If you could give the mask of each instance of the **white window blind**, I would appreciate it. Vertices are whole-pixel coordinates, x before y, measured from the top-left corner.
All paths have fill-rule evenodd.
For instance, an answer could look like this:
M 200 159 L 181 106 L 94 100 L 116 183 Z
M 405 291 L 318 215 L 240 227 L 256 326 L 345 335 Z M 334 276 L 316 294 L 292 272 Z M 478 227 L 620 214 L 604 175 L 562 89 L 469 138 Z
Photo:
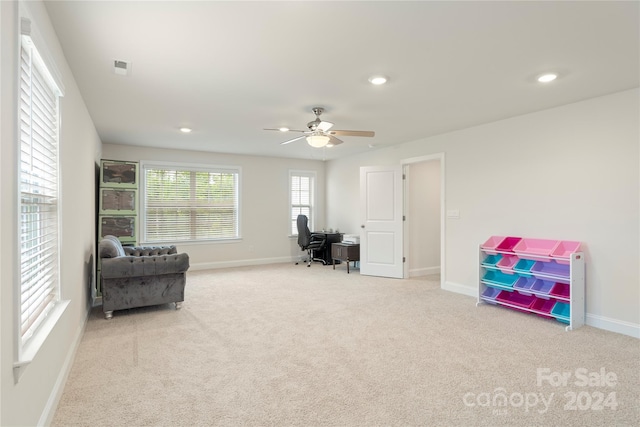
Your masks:
M 189 241 L 239 238 L 238 220 L 239 216 L 239 202 L 238 197 L 239 169 L 193 169 L 189 167 L 166 167 L 151 165 L 143 165 L 145 191 L 144 208 L 144 242 L 160 242 Z
M 24 36 L 21 43 L 20 102 L 20 213 L 20 241 L 21 303 L 20 334 L 22 343 L 28 340 L 47 313 L 59 299 L 58 186 L 58 157 L 59 91 L 30 39 Z
M 297 218 L 300 214 L 308 216 L 308 227 L 313 230 L 313 198 L 314 178 L 315 174 L 312 172 L 290 172 L 290 193 L 291 207 L 290 211 L 291 229 L 291 235 L 297 235 Z

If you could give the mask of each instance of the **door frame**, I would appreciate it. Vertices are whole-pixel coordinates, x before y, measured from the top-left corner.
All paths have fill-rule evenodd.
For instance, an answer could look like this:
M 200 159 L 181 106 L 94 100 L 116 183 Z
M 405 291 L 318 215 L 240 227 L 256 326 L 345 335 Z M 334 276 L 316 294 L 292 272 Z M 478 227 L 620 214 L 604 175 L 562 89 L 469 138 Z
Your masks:
M 403 211 L 406 216 L 407 213 L 406 208 L 410 197 L 407 191 L 409 176 L 406 172 L 407 166 L 411 164 L 419 163 L 436 160 L 440 162 L 440 287 L 443 288 L 446 281 L 446 247 L 445 243 L 446 227 L 445 204 L 446 200 L 445 187 L 445 152 L 435 153 L 435 154 L 404 159 L 401 162 L 403 173 L 407 177 L 403 181 Z M 407 221 L 403 221 L 403 250 L 405 259 L 409 260 L 409 240 L 411 237 L 408 232 Z M 409 278 L 409 262 L 405 262 L 403 266 L 403 274 L 404 278 Z

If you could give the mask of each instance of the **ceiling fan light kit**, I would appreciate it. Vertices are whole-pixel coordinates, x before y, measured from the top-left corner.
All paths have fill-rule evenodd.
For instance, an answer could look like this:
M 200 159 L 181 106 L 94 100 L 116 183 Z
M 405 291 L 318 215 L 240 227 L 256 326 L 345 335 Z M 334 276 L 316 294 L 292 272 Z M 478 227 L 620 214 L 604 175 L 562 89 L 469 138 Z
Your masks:
M 337 135 L 367 137 L 373 137 L 376 133 L 372 131 L 342 130 L 329 130 L 333 127 L 333 123 L 321 120 L 320 116 L 324 110 L 322 107 L 313 107 L 312 112 L 316 115 L 316 119 L 307 124 L 308 131 L 294 130 L 282 127 L 280 128 L 266 128 L 263 130 L 279 131 L 284 132 L 289 131 L 302 133 L 306 135 L 298 137 L 282 142 L 281 146 L 304 138 L 310 146 L 315 148 L 332 147 L 343 143 L 343 141 L 334 136 Z
M 306 137 L 306 141 L 307 141 L 309 145 L 315 148 L 321 148 L 325 146 L 329 143 L 330 138 L 328 136 L 321 134 L 313 134 L 311 135 Z

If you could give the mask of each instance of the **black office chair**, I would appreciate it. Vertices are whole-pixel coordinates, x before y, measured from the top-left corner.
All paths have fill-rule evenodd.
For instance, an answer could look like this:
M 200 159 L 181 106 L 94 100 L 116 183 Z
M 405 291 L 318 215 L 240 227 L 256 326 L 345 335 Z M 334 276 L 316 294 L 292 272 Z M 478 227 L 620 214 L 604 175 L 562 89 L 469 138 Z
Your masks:
M 326 235 L 322 234 L 312 234 L 308 227 L 308 219 L 306 215 L 297 215 L 298 244 L 302 251 L 307 251 L 308 255 L 308 262 L 307 267 L 310 267 L 312 261 L 318 261 L 326 265 L 326 261 L 322 258 L 313 258 L 313 251 L 321 251 L 326 249 Z

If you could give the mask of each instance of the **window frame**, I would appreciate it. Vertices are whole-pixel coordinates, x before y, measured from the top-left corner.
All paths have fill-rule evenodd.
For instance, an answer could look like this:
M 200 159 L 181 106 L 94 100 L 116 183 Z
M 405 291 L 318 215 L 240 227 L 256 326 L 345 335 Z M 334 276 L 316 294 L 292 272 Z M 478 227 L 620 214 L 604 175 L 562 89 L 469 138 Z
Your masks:
M 61 278 L 62 228 L 62 214 L 63 200 L 61 171 L 60 167 L 62 111 L 61 99 L 64 95 L 64 87 L 55 63 L 47 50 L 45 41 L 36 29 L 32 27 L 29 12 L 21 4 L 20 11 L 20 34 L 17 45 L 16 94 L 14 109 L 16 115 L 15 164 L 15 225 L 15 242 L 18 251 L 15 261 L 13 311 L 14 361 L 13 365 L 14 381 L 18 382 L 24 370 L 33 360 L 71 301 L 64 300 Z M 53 253 L 54 257 L 50 264 L 56 269 L 55 273 L 49 280 L 53 281 L 52 298 L 45 304 L 26 330 L 22 331 L 23 317 L 22 303 L 23 289 L 22 262 L 23 206 L 22 193 L 23 171 L 22 166 L 23 126 L 22 101 L 23 49 L 27 51 L 29 60 L 28 75 L 32 82 L 35 73 L 40 85 L 46 85 L 52 96 L 45 99 L 42 103 L 51 102 L 54 120 L 44 122 L 53 126 L 54 132 L 49 134 L 53 141 L 50 145 L 54 147 L 56 154 L 54 169 L 54 192 L 51 204 L 54 208 L 53 226 L 47 226 L 48 229 L 54 229 L 57 234 L 54 249 L 49 253 Z M 34 111 L 29 107 L 29 146 L 33 145 Z M 32 93 L 38 89 L 30 86 L 28 91 L 30 100 L 36 98 Z M 48 285 L 38 287 L 46 289 Z M 43 120 L 41 115 L 38 120 Z
M 294 206 L 293 199 L 293 185 L 292 181 L 294 177 L 306 177 L 310 178 L 310 185 L 309 210 L 310 214 L 308 217 L 308 228 L 313 231 L 315 228 L 316 191 L 317 175 L 316 171 L 310 170 L 291 170 L 289 170 L 288 179 L 288 194 L 289 202 L 288 207 L 289 229 L 289 237 L 298 237 L 297 227 L 295 227 L 295 218 L 292 218 Z M 305 205 L 299 204 L 298 206 L 307 206 Z
M 140 163 L 140 185 L 139 192 L 140 196 L 139 217 L 140 231 L 139 236 L 141 244 L 190 244 L 188 245 L 228 243 L 242 240 L 242 229 L 241 225 L 242 211 L 242 202 L 241 198 L 242 192 L 242 167 L 235 165 L 215 165 L 180 162 L 169 162 L 142 160 Z M 147 213 L 146 209 L 147 189 L 147 182 L 146 171 L 149 169 L 158 169 L 165 168 L 170 170 L 213 173 L 228 172 L 237 174 L 236 192 L 237 212 L 236 235 L 233 237 L 215 238 L 179 240 L 174 240 L 168 239 L 160 241 L 149 241 L 147 234 Z

